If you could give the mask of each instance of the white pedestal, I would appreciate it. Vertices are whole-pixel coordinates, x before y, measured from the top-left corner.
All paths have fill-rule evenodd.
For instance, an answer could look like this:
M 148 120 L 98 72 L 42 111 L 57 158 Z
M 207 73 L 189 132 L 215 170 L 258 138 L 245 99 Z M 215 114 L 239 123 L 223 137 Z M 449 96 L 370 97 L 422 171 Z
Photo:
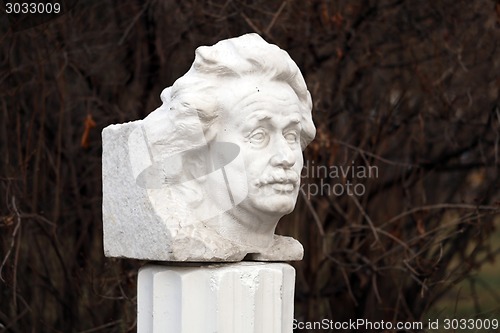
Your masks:
M 138 333 L 264 333 L 292 333 L 295 273 L 294 267 L 284 263 L 240 262 L 225 264 L 186 266 L 172 266 L 148 265 L 140 269 L 138 281 Z

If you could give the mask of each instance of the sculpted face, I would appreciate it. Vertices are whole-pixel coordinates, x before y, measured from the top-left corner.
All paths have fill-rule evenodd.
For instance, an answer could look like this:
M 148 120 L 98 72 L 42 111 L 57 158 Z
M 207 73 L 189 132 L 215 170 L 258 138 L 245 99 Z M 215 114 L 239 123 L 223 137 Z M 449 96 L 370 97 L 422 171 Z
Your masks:
M 304 79 L 297 65 L 284 50 L 267 42 L 255 33 L 220 41 L 213 46 L 202 46 L 197 49 L 192 67 L 170 87 L 165 88 L 161 95 L 162 105 L 148 115 L 145 119 L 111 126 L 103 130 L 103 211 L 105 252 L 110 256 L 166 261 L 216 262 L 248 260 L 278 261 L 300 260 L 303 256 L 303 246 L 291 237 L 275 235 L 275 229 L 281 217 L 292 212 L 297 200 L 303 163 L 302 151 L 314 137 L 316 132 L 312 117 L 312 100 Z M 130 238 L 137 243 L 130 248 Z
M 276 217 L 280 217 L 293 211 L 299 190 L 300 173 L 303 166 L 303 160 L 300 142 L 301 126 L 300 119 L 299 101 L 295 93 L 287 84 L 280 82 L 257 82 L 240 82 L 229 88 L 226 94 L 220 121 L 221 127 L 217 136 L 217 141 L 236 143 L 240 148 L 240 153 L 244 161 L 248 188 L 248 196 L 238 207 L 249 213 Z

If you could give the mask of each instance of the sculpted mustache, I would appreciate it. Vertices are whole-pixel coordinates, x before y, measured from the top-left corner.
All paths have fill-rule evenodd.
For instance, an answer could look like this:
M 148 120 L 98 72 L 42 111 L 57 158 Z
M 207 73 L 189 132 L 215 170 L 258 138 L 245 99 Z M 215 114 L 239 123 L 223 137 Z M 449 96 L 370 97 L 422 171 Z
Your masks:
M 268 175 L 265 175 L 261 178 L 256 181 L 257 185 L 264 185 L 272 183 L 284 183 L 295 184 L 299 181 L 299 176 L 296 172 L 289 170 L 286 171 L 280 172 L 275 172 Z

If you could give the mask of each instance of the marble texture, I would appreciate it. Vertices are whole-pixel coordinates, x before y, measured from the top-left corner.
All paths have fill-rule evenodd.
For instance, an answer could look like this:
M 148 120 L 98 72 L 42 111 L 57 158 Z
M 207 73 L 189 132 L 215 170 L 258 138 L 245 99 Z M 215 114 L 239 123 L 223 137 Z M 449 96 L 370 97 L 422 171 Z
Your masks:
M 104 247 L 106 256 L 166 261 L 239 261 L 244 259 L 270 261 L 300 260 L 303 255 L 302 245 L 293 238 L 273 234 L 279 219 L 293 211 L 300 187 L 300 175 L 303 164 L 302 151 L 315 136 L 315 128 L 311 116 L 311 97 L 299 69 L 287 53 L 275 45 L 269 44 L 256 34 L 248 34 L 240 37 L 221 41 L 213 46 L 198 47 L 192 68 L 161 94 L 162 105 L 142 120 L 108 126 L 102 131 L 103 147 L 103 201 Z
M 204 333 L 208 332 L 229 333 L 260 333 L 265 332 L 292 333 L 295 271 L 292 266 L 282 263 L 244 263 L 178 267 L 154 265 L 147 265 L 139 270 L 138 289 L 138 333 L 170 332 L 175 333 Z

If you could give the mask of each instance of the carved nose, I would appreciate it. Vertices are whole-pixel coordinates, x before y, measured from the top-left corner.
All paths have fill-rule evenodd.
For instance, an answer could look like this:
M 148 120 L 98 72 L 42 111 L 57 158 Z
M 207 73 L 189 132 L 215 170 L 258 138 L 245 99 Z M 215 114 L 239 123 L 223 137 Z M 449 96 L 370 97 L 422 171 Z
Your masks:
M 279 166 L 289 168 L 293 166 L 296 162 L 296 158 L 294 153 L 288 144 L 285 139 L 280 139 L 278 143 L 274 146 L 275 152 L 271 159 L 271 164 L 274 166 Z

